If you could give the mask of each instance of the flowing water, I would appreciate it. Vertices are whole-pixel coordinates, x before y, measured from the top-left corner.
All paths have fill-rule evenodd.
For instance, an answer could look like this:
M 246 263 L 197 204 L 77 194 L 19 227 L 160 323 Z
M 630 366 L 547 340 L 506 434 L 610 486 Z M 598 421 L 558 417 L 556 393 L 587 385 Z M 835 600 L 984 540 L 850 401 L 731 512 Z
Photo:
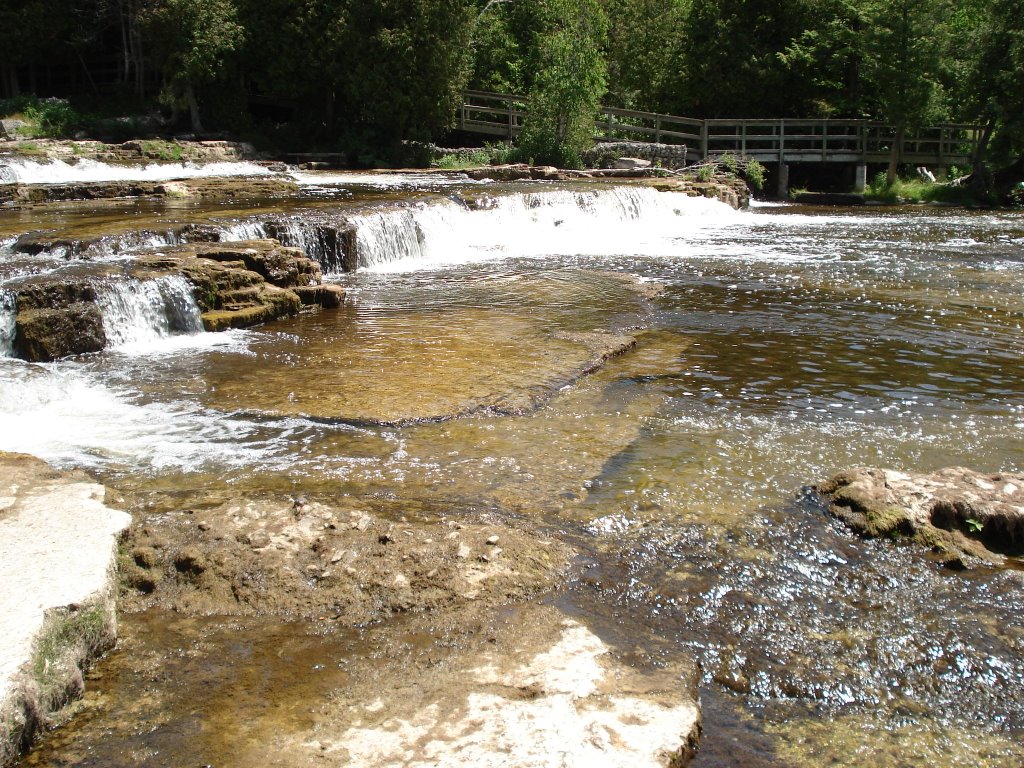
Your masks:
M 739 213 L 714 202 L 630 188 L 531 187 L 524 194 L 467 184 L 475 203 L 436 192 L 406 201 L 358 191 L 344 216 L 357 227 L 359 270 L 334 276 L 349 292 L 344 308 L 221 335 L 198 333 L 194 311 L 177 284 L 124 284 L 101 301 L 112 350 L 45 366 L 0 359 L 0 449 L 31 452 L 62 466 L 88 467 L 111 486 L 137 494 L 216 493 L 228 488 L 376 499 L 450 515 L 467 508 L 530 516 L 558 530 L 583 552 L 581 573 L 556 601 L 616 645 L 656 659 L 692 658 L 700 667 L 707 743 L 696 765 L 1020 765 L 1024 759 L 1024 569 L 1021 562 L 960 573 L 945 571 L 912 548 L 855 538 L 826 516 L 806 486 L 850 465 L 872 464 L 920 472 L 958 464 L 989 471 L 1024 471 L 1024 216 L 934 209 L 819 212 L 788 206 L 759 206 Z M 231 665 L 259 657 L 284 708 L 332 683 L 301 676 L 284 685 L 267 643 L 286 643 L 283 664 L 344 654 L 342 639 L 260 624 L 212 640 L 220 666 L 203 679 L 218 700 L 233 697 Z M 152 749 L 172 764 L 198 764 L 189 730 L 204 713 L 186 700 L 180 718 L 103 741 L 104 726 L 82 727 L 91 759 L 38 752 L 32 764 L 153 765 Z M 329 211 L 307 202 L 272 214 L 288 217 L 297 245 Z M 138 689 L 111 671 L 98 684 L 113 711 L 129 712 Z M 126 620 L 129 633 L 184 647 L 179 625 L 160 631 L 150 617 Z M 258 229 L 266 211 L 202 215 L 241 236 Z M 626 333 L 637 345 L 591 372 L 601 345 Z M 0 284 L 0 353 L 9 348 L 10 305 Z M 306 183 L 337 189 L 339 176 Z

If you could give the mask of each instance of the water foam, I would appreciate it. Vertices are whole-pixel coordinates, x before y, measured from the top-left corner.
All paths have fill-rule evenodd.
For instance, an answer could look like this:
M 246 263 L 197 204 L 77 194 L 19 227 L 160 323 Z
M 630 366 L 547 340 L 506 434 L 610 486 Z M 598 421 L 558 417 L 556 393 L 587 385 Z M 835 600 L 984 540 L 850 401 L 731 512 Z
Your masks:
M 195 335 L 203 330 L 199 307 L 195 302 L 190 284 L 178 274 L 144 281 L 132 280 L 103 283 L 97 287 L 97 303 L 101 309 L 108 346 L 116 348 L 135 348 L 144 349 L 154 341 L 176 334 Z
M 268 168 L 249 162 L 182 163 L 114 164 L 83 158 L 71 162 L 57 159 L 42 161 L 23 158 L 9 158 L 0 165 L 0 181 L 23 184 L 47 184 L 132 181 L 164 181 L 189 178 L 237 176 L 261 176 L 272 175 Z
M 529 258 L 556 255 L 658 255 L 679 250 L 672 246 L 706 228 L 726 226 L 735 221 L 736 211 L 721 202 L 639 187 L 614 187 L 600 190 L 558 190 L 501 196 L 476 202 L 473 208 L 452 200 L 388 209 L 356 215 L 349 220 L 356 228 L 359 267 L 379 271 L 410 271 L 513 257 Z
M 0 357 L 13 357 L 13 345 L 16 327 L 16 298 L 13 293 L 0 289 Z
M 0 450 L 29 453 L 57 465 L 99 469 L 114 464 L 130 464 L 135 467 L 196 469 L 209 463 L 220 465 L 253 460 L 253 452 L 238 445 L 254 428 L 252 424 L 236 423 L 220 414 L 207 414 L 195 406 L 184 403 L 174 405 L 136 404 L 129 397 L 94 380 L 86 373 L 64 364 L 39 365 L 4 359 L 0 364 Z

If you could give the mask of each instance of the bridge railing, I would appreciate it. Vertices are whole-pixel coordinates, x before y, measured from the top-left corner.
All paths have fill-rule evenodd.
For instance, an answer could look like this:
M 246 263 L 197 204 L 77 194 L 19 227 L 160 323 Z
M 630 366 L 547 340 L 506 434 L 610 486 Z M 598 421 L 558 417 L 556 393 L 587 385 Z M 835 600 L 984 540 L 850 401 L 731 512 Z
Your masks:
M 637 141 L 686 145 L 689 157 L 700 160 L 728 153 L 768 162 L 886 162 L 897 134 L 896 128 L 878 122 L 858 120 L 794 119 L 720 119 L 700 120 L 672 115 L 604 107 L 595 122 L 595 139 L 605 141 Z M 970 162 L 977 144 L 979 127 L 965 124 L 943 124 L 906 132 L 903 143 L 903 162 L 944 165 Z M 462 130 L 510 139 L 519 135 L 526 112 L 526 96 L 467 90 L 460 109 L 458 127 Z

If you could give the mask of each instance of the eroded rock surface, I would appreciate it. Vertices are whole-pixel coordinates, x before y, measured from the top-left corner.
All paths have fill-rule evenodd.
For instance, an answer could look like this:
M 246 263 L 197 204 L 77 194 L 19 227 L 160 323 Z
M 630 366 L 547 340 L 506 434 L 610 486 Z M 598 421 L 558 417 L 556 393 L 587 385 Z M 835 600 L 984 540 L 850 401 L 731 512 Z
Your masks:
M 830 511 L 859 533 L 869 537 L 886 536 L 911 538 L 953 558 L 962 555 L 989 560 L 997 554 L 1019 555 L 1024 553 L 1024 475 L 1004 473 L 985 474 L 961 467 L 952 467 L 929 474 L 911 474 L 876 468 L 857 468 L 841 472 L 815 489 L 828 501 Z
M 185 614 L 272 615 L 312 618 L 327 616 L 343 625 L 361 624 L 411 610 L 435 609 L 471 600 L 498 602 L 529 597 L 550 588 L 563 574 L 571 550 L 559 543 L 500 523 L 409 520 L 389 520 L 357 505 L 334 505 L 313 501 L 267 498 L 235 500 L 204 511 L 180 510 L 154 518 L 130 532 L 123 563 L 126 606 L 135 609 L 159 605 Z
M 104 505 L 104 488 L 81 475 L 58 472 L 34 457 L 0 452 L 0 601 L 0 765 L 6 766 L 51 720 L 55 712 L 83 691 L 82 667 L 115 642 L 114 603 L 117 538 L 130 522 L 129 515 Z
M 138 258 L 125 267 L 84 265 L 68 270 L 19 279 L 6 286 L 15 295 L 16 313 L 13 347 L 17 356 L 30 361 L 46 361 L 104 349 L 108 342 L 98 298 L 104 283 L 125 279 L 148 280 L 171 275 L 182 275 L 190 284 L 207 332 L 253 325 L 297 313 L 304 304 L 333 308 L 341 304 L 344 294 L 341 287 L 322 283 L 320 266 L 298 249 L 282 247 L 276 240 L 255 240 L 227 244 L 197 243 L 141 252 Z

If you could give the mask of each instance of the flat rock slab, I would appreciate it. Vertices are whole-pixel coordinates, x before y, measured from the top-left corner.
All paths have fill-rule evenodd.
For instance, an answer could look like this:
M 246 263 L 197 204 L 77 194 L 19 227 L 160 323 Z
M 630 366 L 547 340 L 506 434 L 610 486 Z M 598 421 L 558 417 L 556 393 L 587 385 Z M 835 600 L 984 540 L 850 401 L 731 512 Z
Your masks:
M 596 768 L 673 768 L 687 764 L 694 753 L 701 727 L 693 671 L 676 665 L 639 669 L 626 663 L 590 629 L 550 607 L 527 605 L 509 612 L 500 631 L 485 622 L 481 635 L 467 639 L 465 647 L 447 653 L 434 646 L 428 664 L 378 665 L 378 672 L 364 679 L 352 669 L 345 694 L 333 697 L 314 714 L 312 727 L 278 735 L 244 756 L 255 763 L 272 753 L 282 766 L 302 765 L 425 768 L 548 768 L 552 766 L 586 766 Z
M 35 710 L 41 704 L 60 704 L 63 697 L 46 687 L 80 689 L 80 671 L 66 670 L 77 684 L 55 668 L 68 664 L 67 651 L 72 653 L 71 665 L 76 667 L 113 638 L 113 600 L 118 536 L 130 524 L 130 516 L 103 504 L 104 488 L 82 476 L 55 471 L 39 459 L 23 455 L 0 453 L 0 620 L 0 721 L 9 740 L 42 724 L 32 720 L 48 713 Z M 0 744 L 0 764 L 10 757 L 11 743 Z
M 842 472 L 816 488 L 828 501 L 830 511 L 860 533 L 870 537 L 883 536 L 912 538 L 944 554 L 963 555 L 989 560 L 997 554 L 1018 555 L 1024 553 L 1024 474 L 985 474 L 961 467 L 946 468 L 930 474 L 911 474 L 886 469 L 861 467 Z

